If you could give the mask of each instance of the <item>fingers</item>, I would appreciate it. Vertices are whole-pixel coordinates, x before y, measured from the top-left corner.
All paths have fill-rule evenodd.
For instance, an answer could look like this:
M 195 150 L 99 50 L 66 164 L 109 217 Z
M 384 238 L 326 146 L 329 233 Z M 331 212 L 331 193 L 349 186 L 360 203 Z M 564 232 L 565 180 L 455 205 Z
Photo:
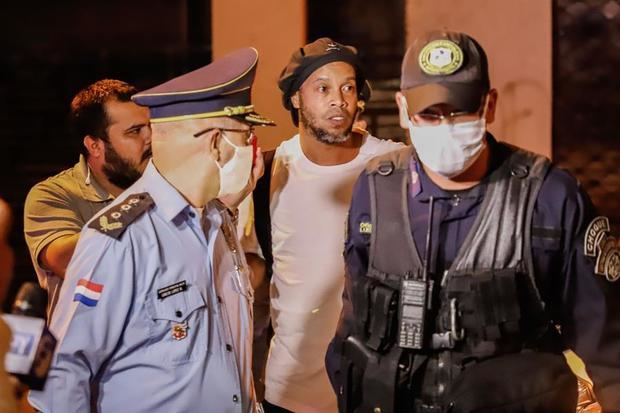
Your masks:
M 263 155 L 262 150 L 259 146 L 257 149 L 257 153 L 254 166 L 252 172 L 253 184 L 261 177 L 263 176 L 264 172 L 264 159 Z M 252 191 L 254 186 L 255 185 L 252 185 Z

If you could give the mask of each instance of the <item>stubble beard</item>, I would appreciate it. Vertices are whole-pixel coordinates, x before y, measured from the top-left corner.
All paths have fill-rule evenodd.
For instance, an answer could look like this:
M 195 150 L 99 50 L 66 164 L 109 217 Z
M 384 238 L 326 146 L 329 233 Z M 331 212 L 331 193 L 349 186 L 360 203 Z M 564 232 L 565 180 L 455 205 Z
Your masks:
M 305 129 L 309 131 L 320 142 L 332 145 L 343 143 L 349 139 L 352 131 L 353 123 L 352 118 L 348 127 L 341 134 L 334 134 L 327 131 L 327 130 L 317 126 L 317 121 L 304 107 L 303 102 L 300 101 L 299 115 L 300 121 Z M 348 114 L 344 115 L 348 117 Z

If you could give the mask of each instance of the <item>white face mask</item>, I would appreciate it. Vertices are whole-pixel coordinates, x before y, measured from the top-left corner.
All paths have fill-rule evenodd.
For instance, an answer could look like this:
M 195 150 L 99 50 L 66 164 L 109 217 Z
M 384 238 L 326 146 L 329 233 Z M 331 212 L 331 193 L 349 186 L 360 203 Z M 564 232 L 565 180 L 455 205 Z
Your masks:
M 443 123 L 439 125 L 427 126 L 415 126 L 409 118 L 408 123 L 411 140 L 421 162 L 436 173 L 449 178 L 455 177 L 469 168 L 479 157 L 486 144 L 484 138 L 486 130 L 486 122 L 483 115 L 481 119 L 473 121 L 460 123 Z
M 253 159 L 253 146 L 247 146 L 241 147 L 234 144 L 222 133 L 222 138 L 235 149 L 233 157 L 222 167 L 216 162 L 219 169 L 220 187 L 217 197 L 225 195 L 231 195 L 238 194 L 247 184 L 251 174 Z

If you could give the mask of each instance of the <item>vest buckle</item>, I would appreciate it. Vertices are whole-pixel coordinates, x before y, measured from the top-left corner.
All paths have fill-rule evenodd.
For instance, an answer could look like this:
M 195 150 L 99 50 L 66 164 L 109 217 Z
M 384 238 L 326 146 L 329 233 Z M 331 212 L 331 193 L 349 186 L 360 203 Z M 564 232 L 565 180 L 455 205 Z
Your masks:
M 465 336 L 465 332 L 463 328 L 460 328 L 459 323 L 459 319 L 461 314 L 459 310 L 458 312 L 456 298 L 450 298 L 450 313 L 451 329 L 450 333 L 452 338 L 456 341 L 463 340 Z
M 458 341 L 464 340 L 465 334 L 464 329 L 459 327 L 460 312 L 458 311 L 456 298 L 450 298 L 450 331 L 446 331 L 441 333 L 433 333 L 431 339 L 431 345 L 432 349 L 453 349 Z

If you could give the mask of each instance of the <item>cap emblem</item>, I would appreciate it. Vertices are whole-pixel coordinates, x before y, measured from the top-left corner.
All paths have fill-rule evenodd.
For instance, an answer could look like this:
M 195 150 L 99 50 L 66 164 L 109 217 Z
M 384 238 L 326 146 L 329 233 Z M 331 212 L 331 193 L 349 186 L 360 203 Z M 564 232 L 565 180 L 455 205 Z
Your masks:
M 463 51 L 457 44 L 449 40 L 442 39 L 429 42 L 421 51 L 419 55 L 419 65 L 423 72 L 429 75 L 449 75 L 457 71 L 463 65 Z
M 226 116 L 235 116 L 245 114 L 252 111 L 253 109 L 253 105 L 249 105 L 247 106 L 228 106 L 224 107 L 223 112 L 224 112 Z
M 333 51 L 337 51 L 341 50 L 341 49 L 338 44 L 331 42 L 329 43 L 328 43 L 326 48 L 325 50 L 326 52 Z

